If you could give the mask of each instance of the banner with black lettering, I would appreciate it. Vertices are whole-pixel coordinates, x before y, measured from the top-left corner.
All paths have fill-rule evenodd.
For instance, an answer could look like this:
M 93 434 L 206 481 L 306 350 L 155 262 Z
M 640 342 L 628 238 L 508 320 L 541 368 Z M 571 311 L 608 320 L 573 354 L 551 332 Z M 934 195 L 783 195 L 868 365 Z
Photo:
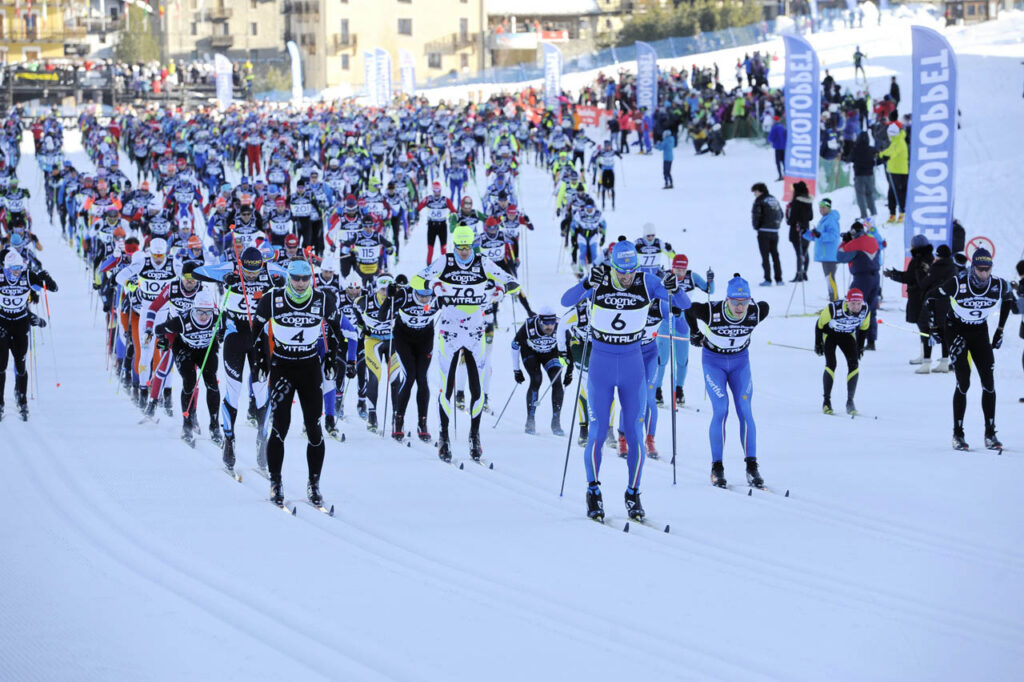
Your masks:
M 561 86 L 562 58 L 561 51 L 554 45 L 546 42 L 542 44 L 544 65 L 544 86 L 545 90 L 544 99 L 545 104 L 549 110 L 557 110 L 561 93 Z
M 914 25 L 912 29 L 913 117 L 910 133 L 910 154 L 904 227 L 906 255 L 909 259 L 909 242 L 915 234 L 924 234 L 935 247 L 941 244 L 951 245 L 955 187 L 954 176 L 955 137 L 957 130 L 957 67 L 955 53 L 946 39 L 933 29 Z
M 799 181 L 805 182 L 812 197 L 816 194 L 820 142 L 819 123 L 821 108 L 821 94 L 818 56 L 807 40 L 797 35 L 784 35 L 786 54 L 784 94 L 785 102 L 785 121 L 787 136 L 785 155 L 784 184 L 783 198 L 787 201 L 792 198 L 792 185 Z
M 646 107 L 647 111 L 653 113 L 658 105 L 658 73 L 657 56 L 654 48 L 649 43 L 637 41 L 635 45 L 637 66 L 637 90 L 636 94 L 637 106 L 642 109 Z

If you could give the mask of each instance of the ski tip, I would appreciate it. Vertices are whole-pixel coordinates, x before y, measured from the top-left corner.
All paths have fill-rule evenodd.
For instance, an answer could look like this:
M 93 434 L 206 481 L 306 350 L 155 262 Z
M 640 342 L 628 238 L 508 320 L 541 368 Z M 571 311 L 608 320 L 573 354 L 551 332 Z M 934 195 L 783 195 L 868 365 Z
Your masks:
M 748 496 L 752 496 L 752 492 L 753 488 L 749 488 L 751 489 L 748 489 Z
M 494 465 L 492 461 L 491 463 L 489 463 L 488 469 L 492 470 L 494 469 Z M 1002 454 L 1002 450 L 1000 448 L 999 454 Z
M 670 533 L 670 526 L 671 525 L 667 524 L 666 525 L 663 532 L 667 534 Z
M 344 433 L 342 433 L 341 438 L 341 442 L 345 442 L 346 441 L 346 437 Z
M 296 516 L 297 512 L 297 506 L 293 505 L 289 511 L 292 516 Z
M 333 503 L 328 512 L 328 515 L 333 517 L 335 513 L 335 505 L 334 507 Z
M 784 496 L 788 498 L 790 496 L 790 492 L 789 489 L 787 489 Z
M 408 448 L 411 448 L 411 442 L 408 442 L 406 443 Z
M 459 470 L 463 470 L 464 468 L 464 464 L 460 462 L 459 466 Z
M 628 533 L 630 529 L 630 525 L 628 521 L 624 524 L 623 531 L 624 533 Z

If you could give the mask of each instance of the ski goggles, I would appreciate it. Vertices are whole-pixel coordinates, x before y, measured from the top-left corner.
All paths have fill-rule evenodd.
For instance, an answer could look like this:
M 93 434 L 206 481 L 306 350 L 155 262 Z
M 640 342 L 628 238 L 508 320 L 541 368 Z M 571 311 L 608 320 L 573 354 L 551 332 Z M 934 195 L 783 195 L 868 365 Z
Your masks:
M 308 283 L 311 279 L 311 277 L 307 275 L 296 275 L 292 274 L 294 275 L 289 275 L 289 279 L 294 282 L 299 283 Z
M 194 317 L 197 323 L 204 325 L 210 322 L 214 316 L 214 310 L 207 308 L 194 308 L 192 311 Z

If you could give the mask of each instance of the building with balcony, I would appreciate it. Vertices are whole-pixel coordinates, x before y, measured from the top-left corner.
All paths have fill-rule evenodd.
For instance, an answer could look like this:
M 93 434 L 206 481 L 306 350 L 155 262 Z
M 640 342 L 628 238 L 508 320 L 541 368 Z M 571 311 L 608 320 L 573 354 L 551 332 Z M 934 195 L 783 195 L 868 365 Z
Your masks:
M 287 59 L 284 52 L 284 30 L 281 18 L 281 0 L 181 0 L 166 3 L 164 15 L 161 20 L 163 53 L 168 59 L 185 60 L 211 60 L 214 53 L 222 53 L 234 61 L 252 61 L 259 72 L 270 63 L 277 63 L 278 67 L 287 69 Z
M 12 0 L 1 0 L 0 5 L 0 63 L 10 63 L 29 62 L 44 59 L 61 58 L 65 56 L 65 43 L 75 43 L 85 37 L 85 29 L 71 25 L 70 19 L 74 3 L 69 0 Z
M 357 91 L 364 82 L 363 52 L 381 48 L 391 54 L 394 89 L 399 90 L 399 49 L 412 53 L 418 82 L 452 73 L 471 74 L 485 67 L 486 51 L 484 44 L 485 0 L 285 0 L 286 27 L 287 38 L 295 41 L 302 57 L 305 88 L 317 90 L 346 85 Z

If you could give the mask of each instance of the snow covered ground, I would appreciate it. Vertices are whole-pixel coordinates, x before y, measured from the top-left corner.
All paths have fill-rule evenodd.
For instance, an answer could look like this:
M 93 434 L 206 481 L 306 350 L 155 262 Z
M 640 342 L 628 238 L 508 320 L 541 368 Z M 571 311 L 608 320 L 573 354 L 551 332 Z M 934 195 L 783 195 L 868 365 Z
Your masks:
M 882 325 L 878 352 L 864 356 L 858 396 L 865 420 L 820 414 L 822 361 L 812 354 L 768 344 L 812 345 L 812 317 L 783 317 L 793 286 L 754 291 L 772 304 L 774 314 L 756 331 L 752 350 L 759 459 L 769 486 L 792 495 L 722 491 L 708 485 L 710 404 L 702 398 L 698 351 L 691 353 L 688 406 L 678 414 L 678 485 L 666 461 L 648 461 L 642 488 L 650 518 L 673 527 L 668 535 L 643 527 L 621 534 L 624 461 L 606 456 L 602 477 L 611 529 L 583 518 L 585 481 L 579 449 L 573 446 L 565 498 L 558 497 L 566 439 L 522 434 L 525 406 L 520 390 L 498 428 L 484 418 L 484 449 L 496 469 L 447 467 L 419 442 L 409 448 L 369 435 L 354 414 L 345 425 L 347 443 L 329 442 L 322 489 L 338 513 L 331 519 L 301 503 L 294 519 L 266 504 L 267 483 L 252 472 L 254 432 L 240 427 L 242 485 L 219 473 L 219 451 L 206 440 L 193 452 L 178 440 L 177 418 L 146 428 L 106 374 L 102 334 L 83 267 L 48 226 L 38 196 L 33 213 L 47 249 L 40 255 L 62 289 L 50 299 L 55 324 L 38 339 L 38 386 L 29 423 L 0 422 L 0 490 L 8 508 L 0 528 L 0 680 L 223 680 L 828 679 L 1011 679 L 1019 677 L 1024 647 L 1024 536 L 1019 481 L 1024 472 L 1022 345 L 1012 318 L 996 367 L 1002 457 L 983 450 L 978 382 L 969 395 L 966 454 L 950 450 L 952 375 L 913 375 L 914 335 Z M 957 212 L 969 231 L 996 241 L 996 274 L 1010 277 L 1024 241 L 1017 164 L 1022 147 L 1020 16 L 949 34 L 960 53 L 962 122 Z M 759 258 L 749 222 L 750 184 L 774 177 L 771 152 L 737 141 L 722 158 L 694 157 L 679 147 L 675 191 L 661 191 L 660 158 L 627 157 L 620 179 L 619 209 L 607 214 L 611 234 L 635 235 L 650 220 L 699 273 L 713 266 L 721 284 L 734 272 L 759 280 Z M 523 207 L 539 227 L 528 238 L 526 290 L 533 305 L 553 304 L 574 279 L 559 262 L 547 175 L 527 165 L 522 176 Z M 820 36 L 819 50 L 834 74 L 847 83 L 853 43 L 865 50 L 874 92 L 896 73 L 910 102 L 909 30 L 897 41 L 886 27 L 876 40 L 868 29 Z M 288 438 L 284 476 L 287 496 L 304 498 L 303 437 L 295 427 Z M 491 403 L 500 408 L 512 387 L 507 330 L 497 333 Z M 824 280 L 812 266 L 811 283 L 795 293 L 794 312 L 812 312 L 824 303 Z M 725 472 L 739 483 L 743 464 L 734 419 L 729 424 Z M 416 230 L 398 269 L 409 273 L 424 263 L 423 232 Z M 900 290 L 888 282 L 882 319 L 902 324 Z M 852 189 L 832 196 L 846 227 L 854 214 Z M 40 180 L 27 146 L 20 177 L 34 191 Z M 669 413 L 662 410 L 657 442 L 664 455 L 671 451 Z M 890 263 L 900 260 L 901 228 L 889 230 Z M 465 460 L 467 419 L 462 414 L 454 452 Z M 72 158 L 86 163 L 72 133 Z M 788 280 L 794 257 L 782 250 Z M 538 424 L 547 425 L 547 403 L 539 409 Z

